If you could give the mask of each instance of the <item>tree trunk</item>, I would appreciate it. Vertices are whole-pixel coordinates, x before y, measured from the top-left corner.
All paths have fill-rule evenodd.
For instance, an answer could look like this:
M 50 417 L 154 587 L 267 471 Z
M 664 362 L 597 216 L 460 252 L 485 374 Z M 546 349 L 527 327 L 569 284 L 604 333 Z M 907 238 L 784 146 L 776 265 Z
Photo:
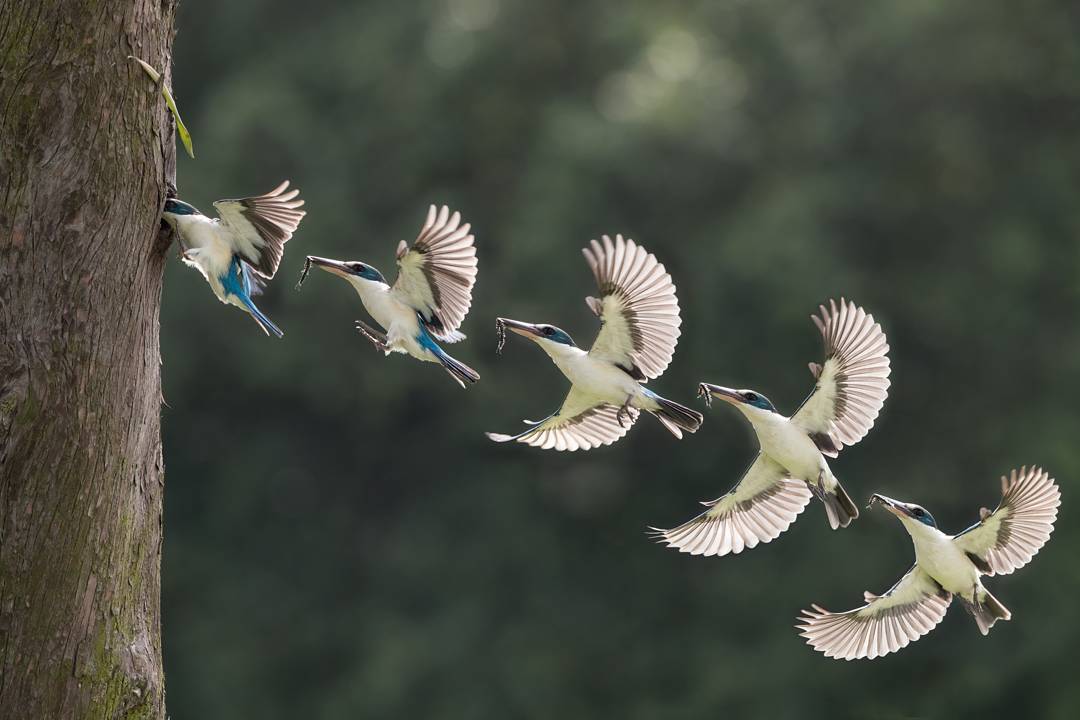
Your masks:
M 171 121 L 160 93 L 128 55 L 136 55 L 170 74 L 174 0 L 0 0 L 0 718 L 164 718 L 164 696 L 160 632 L 160 565 L 163 480 L 159 415 L 161 393 L 158 316 L 167 234 L 159 234 L 160 212 L 175 161 Z

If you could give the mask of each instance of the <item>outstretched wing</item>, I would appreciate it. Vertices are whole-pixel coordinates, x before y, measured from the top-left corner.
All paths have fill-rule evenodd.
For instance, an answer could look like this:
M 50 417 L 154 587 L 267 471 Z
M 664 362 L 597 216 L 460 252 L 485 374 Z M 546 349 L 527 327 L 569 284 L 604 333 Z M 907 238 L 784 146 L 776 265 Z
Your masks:
M 621 425 L 617 416 L 619 408 L 614 405 L 599 402 L 572 387 L 560 410 L 538 423 L 526 422 L 533 426 L 518 435 L 487 433 L 488 438 L 497 442 L 517 441 L 536 447 L 561 451 L 586 450 L 613 443 L 625 435 L 638 416 L 638 410 L 628 407 Z
M 298 209 L 304 204 L 304 200 L 296 199 L 300 191 L 296 189 L 286 191 L 290 183 L 286 180 L 268 194 L 248 198 L 217 200 L 214 205 L 218 212 L 221 224 L 230 231 L 234 253 L 238 254 L 263 278 L 272 278 L 276 272 L 282 257 L 285 244 L 292 236 L 306 212 Z
M 1038 467 L 1024 468 L 1002 477 L 1002 501 L 992 513 L 984 508 L 980 513 L 982 521 L 954 537 L 955 544 L 966 552 L 985 575 L 1008 574 L 1026 564 L 1049 539 L 1060 503 L 1060 489 L 1047 472 Z
M 444 342 L 455 342 L 465 337 L 457 331 L 470 309 L 473 289 L 477 274 L 477 262 L 473 236 L 468 223 L 462 224 L 459 212 L 451 213 L 446 205 L 437 210 L 433 204 L 429 209 L 424 225 L 411 248 L 402 240 L 397 249 L 399 274 L 392 291 L 397 298 L 419 312 L 433 335 Z
M 884 404 L 889 386 L 890 362 L 887 355 L 889 347 L 880 325 L 860 307 L 841 298 L 839 306 L 830 299 L 828 308 L 819 305 L 821 316 L 810 316 L 823 335 L 826 351 L 825 365 L 810 364 L 811 371 L 817 379 L 816 387 L 791 420 L 810 435 L 824 454 L 835 457 L 844 446 L 855 444 L 867 434 Z
M 651 529 L 653 537 L 666 545 L 694 555 L 721 556 L 771 541 L 785 531 L 805 508 L 811 499 L 811 492 L 805 482 L 790 478 L 781 466 L 764 454 L 759 454 L 734 489 L 725 495 L 706 504 L 710 509 L 681 526 L 669 530 Z
M 606 360 L 623 368 L 637 379 L 642 380 L 659 377 L 670 363 L 680 332 L 681 319 L 674 284 L 662 264 L 632 240 L 616 235 L 615 240 L 604 234 L 601 242 L 593 240 L 583 253 L 594 275 L 601 294 L 601 298 L 588 297 L 587 304 L 602 321 L 602 326 L 589 355 Z
M 880 657 L 905 647 L 930 631 L 944 618 L 952 596 L 916 564 L 888 592 L 881 596 L 865 593 L 866 605 L 848 612 L 832 613 L 816 605 L 799 616 L 800 624 L 796 626 L 812 647 L 829 657 L 848 660 Z

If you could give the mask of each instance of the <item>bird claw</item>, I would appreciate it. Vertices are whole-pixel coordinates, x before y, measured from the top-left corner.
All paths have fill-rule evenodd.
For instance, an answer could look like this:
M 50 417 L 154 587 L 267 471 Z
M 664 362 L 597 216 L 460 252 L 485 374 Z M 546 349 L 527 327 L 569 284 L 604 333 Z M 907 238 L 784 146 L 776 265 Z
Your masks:
M 628 403 L 621 406 L 616 413 L 616 418 L 621 428 L 625 428 L 629 426 L 624 420 L 624 416 L 629 421 L 629 405 Z
M 358 319 L 355 324 L 358 331 L 374 345 L 379 350 L 385 353 L 389 351 L 385 338 L 381 333 L 379 333 Z

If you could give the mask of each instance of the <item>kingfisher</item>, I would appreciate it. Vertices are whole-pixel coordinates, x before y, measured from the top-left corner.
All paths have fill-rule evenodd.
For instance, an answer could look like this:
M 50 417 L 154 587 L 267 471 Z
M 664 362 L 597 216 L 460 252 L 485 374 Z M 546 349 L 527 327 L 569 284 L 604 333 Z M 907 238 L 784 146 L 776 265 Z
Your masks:
M 1002 498 L 996 510 L 980 509 L 980 521 L 955 536 L 940 531 L 932 515 L 922 507 L 874 493 L 869 504 L 879 503 L 897 517 L 912 538 L 916 559 L 914 566 L 885 594 L 864 593 L 865 606 L 846 612 L 832 613 L 815 604 L 800 616 L 798 628 L 811 646 L 828 657 L 848 660 L 880 657 L 899 650 L 926 634 L 941 622 L 954 596 L 974 619 L 982 636 L 999 620 L 1010 621 L 1012 613 L 983 586 L 980 577 L 1009 574 L 1028 563 L 1050 538 L 1060 503 L 1060 490 L 1050 475 L 1039 467 L 1024 467 L 1001 478 Z
M 799 409 L 790 417 L 781 414 L 766 396 L 757 391 L 700 383 L 699 394 L 708 403 L 715 397 L 735 406 L 750 422 L 759 441 L 760 451 L 731 492 L 703 504 L 710 509 L 674 529 L 650 528 L 650 534 L 661 543 L 693 555 L 722 556 L 772 541 L 787 529 L 814 496 L 824 504 L 831 529 L 846 527 L 860 513 L 829 467 L 826 457 L 835 458 L 845 445 L 854 445 L 869 432 L 885 401 L 889 384 L 890 364 L 886 336 L 874 318 L 857 305 L 843 299 L 818 306 L 820 315 L 811 315 L 825 342 L 825 362 L 808 364 L 817 384 Z
M 601 242 L 594 240 L 582 251 L 599 287 L 601 298 L 586 297 L 586 303 L 602 324 L 591 350 L 580 349 L 565 331 L 549 324 L 534 324 L 503 318 L 496 319 L 500 352 L 505 341 L 507 329 L 540 345 L 572 385 L 560 409 L 540 422 L 525 421 L 531 427 L 516 435 L 486 433 L 494 442 L 518 441 L 538 448 L 575 451 L 611 444 L 626 434 L 642 410 L 653 414 L 677 439 L 685 432 L 695 433 L 703 421 L 702 414 L 664 398 L 644 387 L 644 383 L 660 376 L 669 365 L 680 333 L 681 322 L 675 287 L 669 274 L 653 255 L 629 238 L 603 236 Z
M 219 300 L 224 303 L 235 305 L 251 315 L 266 334 L 281 338 L 284 334 L 253 302 L 252 297 L 260 293 L 266 281 L 273 278 L 281 261 L 285 244 L 293 235 L 306 212 L 298 209 L 304 204 L 297 189 L 288 190 L 289 183 L 288 179 L 266 194 L 247 198 L 219 200 L 213 203 L 218 212 L 219 218 L 209 218 L 187 202 L 174 198 L 166 199 L 162 218 L 173 228 L 179 238 L 182 261 L 202 274 Z
M 333 260 L 309 255 L 298 288 L 312 264 L 347 281 L 358 294 L 366 311 L 386 332 L 381 332 L 358 319 L 355 327 L 385 355 L 402 352 L 422 361 L 439 363 L 461 387 L 478 382 L 479 374 L 470 367 L 450 356 L 438 343 L 457 343 L 466 337 L 459 329 L 470 308 L 477 271 L 476 250 L 470 224 L 462 224 L 460 213 L 431 205 L 423 226 L 411 247 L 403 240 L 398 245 L 396 255 L 399 274 L 393 286 L 389 285 L 380 271 L 366 262 Z

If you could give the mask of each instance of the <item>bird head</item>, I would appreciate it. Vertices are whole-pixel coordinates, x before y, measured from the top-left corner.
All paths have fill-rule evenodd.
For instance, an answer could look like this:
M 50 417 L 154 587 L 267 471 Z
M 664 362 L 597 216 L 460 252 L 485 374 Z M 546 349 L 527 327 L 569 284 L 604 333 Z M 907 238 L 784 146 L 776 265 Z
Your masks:
M 174 198 L 168 198 L 165 203 L 163 211 L 163 217 L 170 225 L 174 224 L 177 217 L 198 215 L 202 214 L 195 207 L 181 200 Z
M 358 261 L 342 261 L 312 256 L 308 256 L 307 261 L 325 271 L 343 278 L 355 285 L 368 282 L 375 283 L 387 284 L 381 272 L 372 266 Z
M 761 415 L 777 412 L 770 400 L 762 394 L 752 390 L 746 389 L 737 390 L 703 382 L 699 384 L 698 395 L 705 398 L 707 403 L 711 403 L 711 398 L 718 398 L 735 406 L 752 419 Z
M 909 528 L 921 525 L 937 529 L 936 523 L 932 515 L 922 507 L 918 505 L 901 502 L 879 494 L 873 494 L 870 499 L 870 505 L 880 503 L 887 510 L 898 517 Z
M 550 353 L 555 352 L 576 346 L 569 334 L 557 327 L 546 324 L 534 324 L 498 317 L 496 321 L 501 341 L 504 337 L 507 329 L 531 340 Z

